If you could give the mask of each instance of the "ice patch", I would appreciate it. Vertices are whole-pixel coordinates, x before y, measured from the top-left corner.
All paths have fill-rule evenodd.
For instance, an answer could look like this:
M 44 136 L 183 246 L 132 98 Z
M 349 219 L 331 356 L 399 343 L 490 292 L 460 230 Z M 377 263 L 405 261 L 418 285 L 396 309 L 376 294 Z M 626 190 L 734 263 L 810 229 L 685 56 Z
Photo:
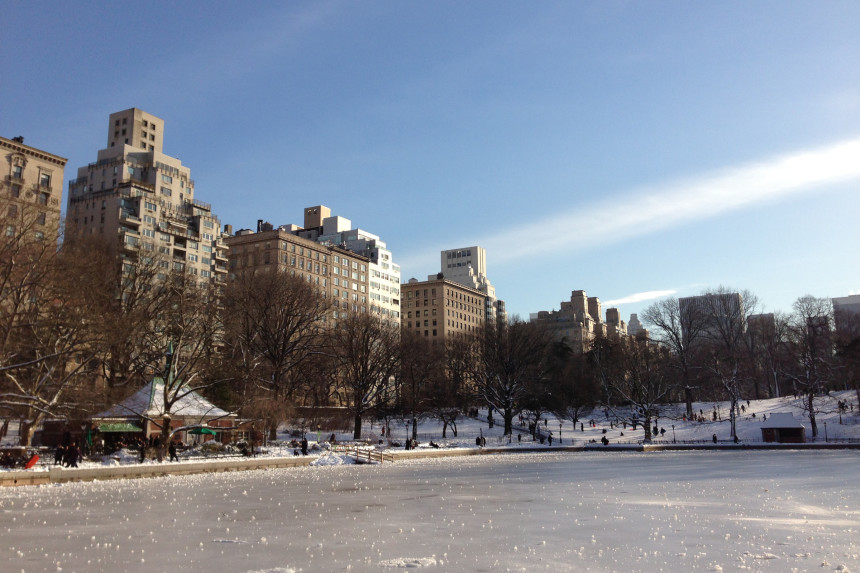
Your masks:
M 413 568 L 433 566 L 437 565 L 437 561 L 435 557 L 423 558 L 397 558 L 380 561 L 379 566 L 383 567 L 400 568 Z
M 277 568 L 272 568 L 260 570 L 250 570 L 245 573 L 296 573 L 296 570 L 292 568 L 288 568 L 276 567 Z

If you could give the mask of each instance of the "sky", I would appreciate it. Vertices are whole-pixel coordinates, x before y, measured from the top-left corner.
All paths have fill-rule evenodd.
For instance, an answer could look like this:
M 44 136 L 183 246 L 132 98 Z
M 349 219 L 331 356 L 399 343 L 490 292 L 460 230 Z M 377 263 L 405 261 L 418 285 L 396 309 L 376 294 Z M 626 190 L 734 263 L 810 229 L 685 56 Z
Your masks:
M 279 225 L 302 222 L 304 206 L 324 205 L 387 243 L 406 280 L 438 273 L 440 250 L 476 245 L 487 248 L 488 276 L 513 316 L 557 309 L 573 290 L 584 290 L 627 318 L 663 296 L 691 296 L 710 288 L 747 289 L 758 296 L 763 312 L 788 311 L 799 296 L 833 297 L 859 293 L 860 56 L 860 4 L 854 1 L 600 2 L 347 2 L 44 2 L 7 2 L 0 27 L 0 134 L 69 159 L 64 177 L 69 181 L 106 146 L 108 114 L 135 106 L 164 119 L 164 151 L 191 169 L 197 199 L 211 204 L 223 223 L 254 229 L 259 218 Z

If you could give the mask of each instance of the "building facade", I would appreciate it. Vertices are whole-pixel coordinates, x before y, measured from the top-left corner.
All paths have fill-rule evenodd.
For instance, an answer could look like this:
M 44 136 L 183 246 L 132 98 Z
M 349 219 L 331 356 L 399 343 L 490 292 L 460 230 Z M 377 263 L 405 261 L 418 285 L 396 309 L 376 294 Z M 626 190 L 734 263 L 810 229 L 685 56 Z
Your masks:
M 589 348 L 591 341 L 598 336 L 627 336 L 627 325 L 620 317 L 620 311 L 616 308 L 611 308 L 606 311 L 606 322 L 602 317 L 602 307 L 598 297 L 588 297 L 584 290 L 577 290 L 572 293 L 569 301 L 561 301 L 559 311 L 540 311 L 531 315 L 531 321 L 541 323 L 552 329 L 558 340 L 563 340 L 574 350 L 578 352 L 586 352 Z
M 285 227 L 299 236 L 333 248 L 341 248 L 367 260 L 368 295 L 370 312 L 379 316 L 385 321 L 395 326 L 400 326 L 401 314 L 400 267 L 394 263 L 393 255 L 383 240 L 378 236 L 358 228 L 353 228 L 351 220 L 338 216 L 332 216 L 330 208 L 323 205 L 304 208 L 304 227 L 289 226 Z M 351 273 L 351 281 L 356 278 Z
M 485 294 L 485 305 L 486 321 L 491 322 L 495 321 L 506 322 L 507 318 L 504 301 L 497 298 L 495 288 L 491 283 L 487 274 L 486 253 L 485 249 L 479 246 L 472 246 L 440 251 L 440 271 L 444 278 Z
M 350 312 L 357 313 L 371 313 L 371 300 L 369 294 L 370 260 L 345 249 L 320 243 L 297 235 L 287 228 L 275 228 L 260 220 L 256 231 L 245 229 L 237 231 L 235 235 L 227 238 L 226 242 L 229 247 L 229 266 L 231 279 L 240 279 L 244 272 L 269 269 L 287 273 L 303 279 L 317 288 L 324 297 L 331 302 L 331 319 L 335 322 Z
M 24 144 L 24 137 L 8 139 L 0 137 L 3 175 L 0 185 L 0 216 L 3 222 L 2 227 L 4 240 L 14 239 L 22 235 L 29 235 L 36 240 L 51 240 L 56 242 L 60 232 L 60 217 L 64 179 L 64 170 L 67 159 Z
M 443 342 L 458 335 L 475 335 L 482 331 L 486 322 L 486 294 L 443 277 L 441 272 L 437 277 L 422 281 L 413 278 L 401 286 L 403 299 L 401 328 L 405 331 L 418 333 L 430 340 Z
M 107 147 L 98 152 L 97 161 L 78 169 L 77 178 L 70 182 L 66 223 L 71 233 L 119 241 L 121 257 L 138 252 L 147 253 L 165 268 L 199 277 L 200 286 L 222 285 L 225 281 L 227 272 L 227 247 L 222 237 L 219 220 L 209 205 L 195 198 L 195 185 L 189 169 L 182 165 L 181 161 L 162 152 L 165 121 L 138 109 L 133 108 L 112 114 L 109 119 Z

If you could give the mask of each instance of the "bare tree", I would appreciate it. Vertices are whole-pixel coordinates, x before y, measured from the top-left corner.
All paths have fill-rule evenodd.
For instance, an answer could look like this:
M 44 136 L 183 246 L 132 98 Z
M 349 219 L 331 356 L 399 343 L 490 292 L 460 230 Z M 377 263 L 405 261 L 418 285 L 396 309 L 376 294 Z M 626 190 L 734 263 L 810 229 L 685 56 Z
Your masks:
M 678 298 L 667 298 L 649 305 L 642 314 L 643 321 L 654 329 L 655 338 L 671 352 L 672 366 L 679 372 L 684 391 L 687 418 L 693 418 L 693 408 L 692 408 L 694 384 L 699 367 L 695 357 L 695 352 L 706 326 L 706 317 L 699 307 L 692 306 L 682 313 Z
M 33 206 L 24 204 L 8 210 L 0 209 L 3 214 L 2 227 L 16 230 L 0 240 L 0 320 L 0 410 L 21 419 L 20 441 L 22 445 L 31 445 L 32 430 L 48 416 L 61 417 L 81 406 L 80 384 L 99 341 L 94 335 L 86 311 L 87 296 L 91 290 L 86 287 L 87 274 L 79 261 L 58 251 L 56 235 L 48 235 L 41 223 L 41 213 Z
M 644 442 L 649 443 L 652 438 L 651 420 L 658 414 L 658 406 L 665 402 L 673 387 L 671 379 L 668 375 L 668 350 L 644 339 L 629 337 L 611 342 L 616 347 L 615 362 L 610 379 L 614 393 L 618 395 L 622 404 L 629 406 L 635 415 L 641 415 L 644 423 Z
M 226 298 L 227 353 L 240 378 L 253 385 L 277 403 L 295 404 L 304 401 L 296 395 L 301 390 L 306 395 L 305 383 L 309 380 L 304 374 L 312 359 L 323 359 L 325 338 L 322 334 L 329 305 L 317 288 L 300 278 L 284 272 L 266 270 L 240 274 L 228 287 Z M 267 416 L 267 427 L 273 439 L 280 420 Z M 267 407 L 267 414 L 274 414 L 282 410 Z
M 399 355 L 399 328 L 382 319 L 376 315 L 352 313 L 343 318 L 329 333 L 332 362 L 335 369 L 336 382 L 345 392 L 347 405 L 354 417 L 354 439 L 360 439 L 362 431 L 362 417 L 371 409 L 384 403 L 388 396 L 388 391 L 391 380 L 396 371 Z
M 442 347 L 433 344 L 419 333 L 412 331 L 401 332 L 400 345 L 399 368 L 398 373 L 403 401 L 403 407 L 404 413 L 408 413 L 412 429 L 412 439 L 417 439 L 417 420 L 422 417 L 436 390 L 438 382 L 442 380 Z
M 478 397 L 494 409 L 502 413 L 504 424 L 504 435 L 511 435 L 514 416 L 521 411 L 523 400 L 528 397 L 538 383 L 547 375 L 548 357 L 552 342 L 552 337 L 548 330 L 541 325 L 523 322 L 514 317 L 508 324 L 493 324 L 486 327 L 479 341 L 473 374 Z
M 707 340 L 706 351 L 706 363 L 709 371 L 718 381 L 730 403 L 731 436 L 737 440 L 736 418 L 739 412 L 739 405 L 745 373 L 742 368 L 746 351 L 745 335 L 750 315 L 755 314 L 758 304 L 758 298 L 749 291 L 734 292 L 723 287 L 702 294 L 700 299 L 707 316 L 704 336 Z
M 573 352 L 569 346 L 562 341 L 555 344 L 552 356 L 551 377 L 551 392 L 552 398 L 550 410 L 559 420 L 570 420 L 575 427 L 579 421 L 592 413 L 600 397 L 601 389 L 593 370 L 589 367 L 587 355 Z
M 803 409 L 806 413 L 809 420 L 813 437 L 817 437 L 818 433 L 816 415 L 819 411 L 819 407 L 816 403 L 816 398 L 824 392 L 826 385 L 832 378 L 834 366 L 833 347 L 833 318 L 830 300 L 807 295 L 799 298 L 792 305 L 793 311 L 789 325 L 789 338 L 788 347 L 792 362 L 784 373 L 804 395 Z

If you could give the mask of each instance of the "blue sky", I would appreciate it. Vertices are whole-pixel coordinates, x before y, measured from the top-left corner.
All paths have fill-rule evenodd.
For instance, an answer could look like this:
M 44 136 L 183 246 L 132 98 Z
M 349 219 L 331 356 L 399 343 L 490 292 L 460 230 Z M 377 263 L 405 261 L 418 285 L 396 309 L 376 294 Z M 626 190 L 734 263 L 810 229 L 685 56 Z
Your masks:
M 487 247 L 488 275 L 511 313 L 522 315 L 556 308 L 578 288 L 621 310 L 625 319 L 664 293 L 682 297 L 721 285 L 755 292 L 768 311 L 787 310 L 799 295 L 840 296 L 860 292 L 860 267 L 857 253 L 860 174 L 860 2 L 262 2 L 250 3 L 174 2 L 28 2 L 7 2 L 0 25 L 0 134 L 69 158 L 65 178 L 70 179 L 105 146 L 108 114 L 134 106 L 165 119 L 164 150 L 191 168 L 198 197 L 235 228 L 252 227 L 260 217 L 276 224 L 301 223 L 303 207 L 322 204 L 386 241 L 407 279 L 437 273 L 439 250 L 477 244 Z

